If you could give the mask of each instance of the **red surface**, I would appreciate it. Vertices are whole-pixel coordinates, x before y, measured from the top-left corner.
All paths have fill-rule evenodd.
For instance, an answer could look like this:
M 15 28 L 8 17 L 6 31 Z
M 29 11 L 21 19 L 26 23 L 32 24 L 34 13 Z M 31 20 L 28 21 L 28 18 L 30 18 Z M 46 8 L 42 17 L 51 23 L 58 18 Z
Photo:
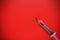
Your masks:
M 59 39 L 60 37 L 60 19 L 59 6 L 59 0 L 4 0 L 2 1 L 1 2 L 1 40 L 52 40 L 54 39 L 49 37 L 51 36 L 39 25 L 35 19 L 35 17 L 37 17 L 44 21 L 49 27 L 51 29 L 55 32 L 57 32 L 57 34 L 56 34 Z

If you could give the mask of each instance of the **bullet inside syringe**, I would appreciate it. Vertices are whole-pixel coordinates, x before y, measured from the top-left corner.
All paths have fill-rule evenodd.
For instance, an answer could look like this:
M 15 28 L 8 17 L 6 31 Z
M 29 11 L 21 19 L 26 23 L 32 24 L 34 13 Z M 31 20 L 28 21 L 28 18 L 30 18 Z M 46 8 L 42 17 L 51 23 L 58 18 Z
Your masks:
M 51 35 L 55 32 L 53 32 L 48 28 L 48 26 L 46 26 L 46 24 L 41 20 L 36 17 L 37 18 L 35 18 L 42 27 Z

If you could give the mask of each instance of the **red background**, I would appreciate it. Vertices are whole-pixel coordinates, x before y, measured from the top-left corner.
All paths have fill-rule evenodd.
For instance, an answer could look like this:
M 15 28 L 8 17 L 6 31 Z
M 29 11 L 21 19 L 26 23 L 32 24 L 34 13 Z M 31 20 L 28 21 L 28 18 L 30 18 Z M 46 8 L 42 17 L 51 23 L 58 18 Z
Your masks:
M 1 34 L 0 39 L 3 40 L 52 40 L 54 39 L 49 37 L 51 36 L 39 25 L 35 19 L 35 17 L 37 17 L 44 21 L 49 27 L 51 29 L 55 32 L 57 32 L 57 34 L 56 34 L 59 39 L 60 37 L 60 15 L 59 6 L 60 8 L 59 4 L 59 0 L 1 0 L 1 8 L 0 6 L 1 10 L 1 25 L 0 30 L 1 28 Z

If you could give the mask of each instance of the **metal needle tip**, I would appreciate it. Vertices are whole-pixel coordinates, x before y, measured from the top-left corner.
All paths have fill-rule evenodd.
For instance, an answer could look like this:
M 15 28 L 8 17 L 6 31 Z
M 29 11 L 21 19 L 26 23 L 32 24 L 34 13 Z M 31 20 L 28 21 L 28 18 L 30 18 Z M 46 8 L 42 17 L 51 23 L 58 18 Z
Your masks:
M 36 17 L 35 18 L 38 22 L 39 19 Z

